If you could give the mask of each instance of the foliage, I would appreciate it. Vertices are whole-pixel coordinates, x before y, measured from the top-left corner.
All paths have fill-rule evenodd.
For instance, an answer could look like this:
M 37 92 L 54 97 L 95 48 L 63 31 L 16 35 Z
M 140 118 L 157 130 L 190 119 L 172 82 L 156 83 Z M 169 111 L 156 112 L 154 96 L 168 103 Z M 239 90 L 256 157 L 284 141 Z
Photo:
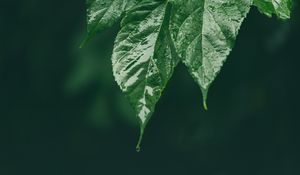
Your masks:
M 96 34 L 103 31 L 121 20 L 121 29 L 117 36 L 113 50 L 112 61 L 113 73 L 117 83 L 132 105 L 139 119 L 141 131 L 137 149 L 140 150 L 140 143 L 146 126 L 162 93 L 176 66 L 180 61 L 185 64 L 189 72 L 201 89 L 203 95 L 204 107 L 207 110 L 206 99 L 209 88 L 219 72 L 223 64 L 233 47 L 239 30 L 244 19 L 252 6 L 256 6 L 260 11 L 268 16 L 275 14 L 281 19 L 289 19 L 292 5 L 291 0 L 253 0 L 205 0 L 87 0 L 88 28 L 87 36 L 82 45 Z
M 290 16 L 292 5 L 292 0 L 254 0 L 254 4 L 258 7 L 259 11 L 260 11 L 270 17 L 274 14 L 278 16 L 278 17 L 282 19 L 286 19 L 290 18 Z

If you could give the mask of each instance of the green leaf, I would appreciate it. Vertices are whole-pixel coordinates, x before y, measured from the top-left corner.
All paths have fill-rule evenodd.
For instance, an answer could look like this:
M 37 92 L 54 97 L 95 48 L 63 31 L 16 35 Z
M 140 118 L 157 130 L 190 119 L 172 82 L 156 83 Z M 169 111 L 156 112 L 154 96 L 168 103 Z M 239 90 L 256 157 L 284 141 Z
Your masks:
M 97 33 L 101 32 L 106 29 L 114 25 L 115 23 L 119 21 L 121 17 L 124 12 L 125 11 L 133 7 L 138 1 L 139 0 L 87 0 L 87 7 L 88 5 L 87 12 L 87 35 L 84 41 L 82 42 L 81 47 Z
M 168 29 L 168 18 L 165 17 L 169 10 L 167 1 L 158 0 L 148 0 L 140 3 L 127 13 L 121 23 L 121 29 L 116 38 L 112 59 L 113 69 L 113 73 L 116 81 L 125 95 L 126 95 L 134 109 L 139 119 L 141 128 L 140 138 L 136 149 L 139 150 L 141 141 L 145 127 L 153 112 L 156 104 L 160 97 L 167 83 L 173 72 L 173 70 L 177 63 L 177 57 L 171 55 L 174 55 Z
M 90 39 L 95 33 L 100 32 L 110 27 L 122 18 L 121 23 L 121 28 L 115 41 L 112 58 L 113 74 L 118 85 L 129 100 L 135 111 L 140 123 L 140 136 L 136 150 L 139 150 L 145 127 L 154 111 L 155 106 L 159 99 L 179 60 L 180 59 L 185 64 L 193 78 L 199 85 L 202 91 L 203 95 L 204 108 L 207 108 L 206 103 L 207 95 L 209 88 L 219 72 L 233 47 L 240 27 L 254 1 L 259 10 L 269 16 L 275 14 L 282 19 L 288 19 L 290 15 L 292 0 L 88 0 L 88 32 L 86 40 Z
M 204 108 L 206 108 L 206 101 L 208 90 L 211 84 L 216 77 L 232 48 L 242 22 L 249 11 L 253 0 L 182 0 L 175 0 L 173 6 L 171 20 L 171 27 L 172 37 L 179 55 L 184 63 L 187 67 L 191 75 L 200 86 L 203 93 L 204 103 Z
M 259 11 L 270 17 L 274 14 L 278 16 L 279 18 L 284 19 L 289 19 L 290 17 L 291 10 L 292 6 L 292 0 L 254 0 L 254 4 L 258 7 Z

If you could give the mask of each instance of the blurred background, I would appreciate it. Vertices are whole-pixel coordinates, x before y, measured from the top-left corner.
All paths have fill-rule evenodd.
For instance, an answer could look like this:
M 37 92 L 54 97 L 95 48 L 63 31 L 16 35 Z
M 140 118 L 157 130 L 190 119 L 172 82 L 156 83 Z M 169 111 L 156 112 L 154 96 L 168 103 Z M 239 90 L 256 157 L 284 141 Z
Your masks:
M 247 175 L 300 175 L 300 109 L 299 104 L 300 94 L 300 20 L 299 5 L 294 11 L 291 20 L 283 22 L 275 18 L 269 19 L 253 8 L 241 29 L 235 47 L 210 91 L 208 100 L 209 110 L 204 112 L 202 108 L 202 97 L 199 89 L 187 72 L 183 65 L 179 65 L 166 89 L 146 130 L 141 153 L 134 152 L 139 130 L 135 114 L 113 80 L 110 58 L 114 39 L 120 26 L 115 26 L 96 37 L 82 49 L 77 49 L 86 32 L 84 0 L 40 1 L 36 0 L 16 1 L 2 0 L 0 9 L 0 175 L 52 175 L 141 174 L 145 175 L 162 174 Z

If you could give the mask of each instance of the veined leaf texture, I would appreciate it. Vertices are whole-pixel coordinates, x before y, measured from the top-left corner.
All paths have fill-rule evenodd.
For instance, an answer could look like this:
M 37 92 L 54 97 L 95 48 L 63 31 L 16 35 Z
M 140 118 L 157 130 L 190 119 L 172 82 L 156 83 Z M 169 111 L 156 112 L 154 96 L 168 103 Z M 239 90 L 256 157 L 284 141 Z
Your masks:
M 209 88 L 212 83 L 221 69 L 224 62 L 227 58 L 233 48 L 239 30 L 251 7 L 256 6 L 260 12 L 270 17 L 274 15 L 283 20 L 290 18 L 292 4 L 292 0 L 87 0 L 87 35 L 82 45 L 96 34 L 105 30 L 117 23 L 120 23 L 120 30 L 117 35 L 113 49 L 112 62 L 113 74 L 118 85 L 131 104 L 136 114 L 140 124 L 140 135 L 137 147 L 139 152 L 141 142 L 145 128 L 154 111 L 156 103 L 158 102 L 177 64 L 181 61 L 186 66 L 190 74 L 201 89 L 203 96 L 204 108 L 207 108 L 206 101 Z

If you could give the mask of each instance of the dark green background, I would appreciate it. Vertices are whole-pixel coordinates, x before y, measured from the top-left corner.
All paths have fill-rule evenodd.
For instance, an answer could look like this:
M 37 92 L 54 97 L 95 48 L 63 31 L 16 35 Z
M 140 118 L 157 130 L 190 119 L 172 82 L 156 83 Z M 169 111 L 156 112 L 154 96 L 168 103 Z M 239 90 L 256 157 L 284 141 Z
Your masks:
M 84 0 L 32 0 L 20 1 L 2 0 L 0 6 L 0 175 L 73 175 L 140 174 L 145 175 L 168 174 L 239 175 L 300 175 L 300 109 L 299 105 L 300 93 L 300 8 L 295 8 L 291 21 L 281 22 L 274 18 L 270 19 L 261 15 L 254 7 L 241 29 L 235 47 L 210 91 L 208 101 L 209 111 L 203 112 L 200 90 L 180 64 L 157 106 L 156 111 L 146 130 L 141 153 L 135 153 L 135 146 L 139 131 L 134 114 L 127 101 L 122 95 L 113 79 L 110 58 L 113 42 L 118 26 L 96 37 L 82 49 L 77 48 L 86 31 Z

